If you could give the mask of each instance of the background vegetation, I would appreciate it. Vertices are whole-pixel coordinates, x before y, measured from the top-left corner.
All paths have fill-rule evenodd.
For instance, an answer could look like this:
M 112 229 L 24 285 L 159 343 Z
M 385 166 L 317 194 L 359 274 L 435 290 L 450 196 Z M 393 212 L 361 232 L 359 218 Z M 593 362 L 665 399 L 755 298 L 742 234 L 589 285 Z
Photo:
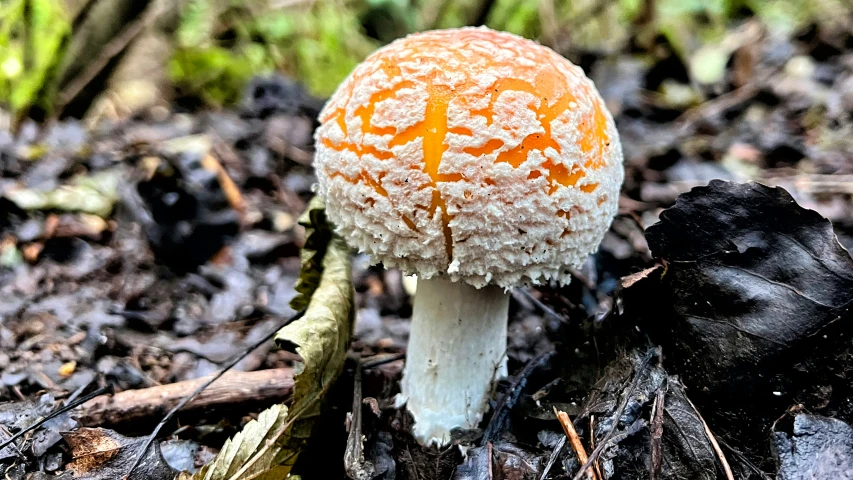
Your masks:
M 844 0 L 470 0 L 182 0 L 174 3 L 160 0 L 8 0 L 0 4 L 0 102 L 19 117 L 26 114 L 38 119 L 55 116 L 103 113 L 103 108 L 90 108 L 106 98 L 129 110 L 172 98 L 191 108 L 229 106 L 239 102 L 246 82 L 255 75 L 280 72 L 300 81 L 316 96 L 327 97 L 358 62 L 381 45 L 414 31 L 483 24 L 538 40 L 581 64 L 585 55 L 605 56 L 631 47 L 654 53 L 653 44 L 674 51 L 688 69 L 689 77 L 675 92 L 687 102 L 702 97 L 696 85 L 716 83 L 724 73 L 725 65 L 739 41 L 726 32 L 731 21 L 756 15 L 773 32 L 784 34 L 813 21 L 831 22 L 851 9 Z

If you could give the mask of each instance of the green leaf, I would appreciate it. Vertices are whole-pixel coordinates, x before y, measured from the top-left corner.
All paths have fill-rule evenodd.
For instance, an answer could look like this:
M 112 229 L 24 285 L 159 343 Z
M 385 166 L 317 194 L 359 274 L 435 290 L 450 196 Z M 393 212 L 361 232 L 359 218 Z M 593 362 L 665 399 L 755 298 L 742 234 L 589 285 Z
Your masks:
M 275 337 L 279 345 L 300 355 L 303 362 L 296 375 L 292 404 L 289 410 L 281 404 L 267 410 L 226 443 L 215 459 L 192 476 L 192 480 L 234 480 L 257 479 L 269 480 L 285 478 L 290 472 L 299 454 L 310 437 L 321 410 L 325 394 L 338 378 L 343 369 L 354 323 L 354 311 L 349 250 L 343 240 L 332 233 L 331 228 L 326 222 L 322 199 L 314 198 L 300 221 L 308 231 L 306 245 L 303 249 L 303 268 L 300 280 L 302 291 L 301 301 L 307 304 L 304 316 L 281 329 Z
M 188 47 L 200 46 L 209 41 L 213 34 L 217 12 L 216 6 L 209 1 L 191 0 L 184 8 L 181 20 L 176 33 L 179 46 Z
M 4 5 L 0 4 L 0 77 L 0 92 L 13 112 L 23 112 L 33 105 L 38 104 L 46 111 L 50 109 L 55 87 L 53 80 L 61 63 L 70 34 L 70 24 L 64 13 L 63 3 L 59 0 L 16 0 Z

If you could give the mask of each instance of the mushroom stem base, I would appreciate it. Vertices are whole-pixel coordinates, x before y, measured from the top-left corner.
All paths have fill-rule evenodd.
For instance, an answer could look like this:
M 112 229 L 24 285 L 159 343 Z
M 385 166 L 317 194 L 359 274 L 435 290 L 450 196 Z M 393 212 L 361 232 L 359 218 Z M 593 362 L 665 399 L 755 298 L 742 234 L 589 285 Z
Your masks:
M 415 421 L 413 434 L 420 444 L 442 446 L 450 442 L 450 431 L 455 428 L 471 429 L 477 427 L 488 406 L 488 402 L 495 381 L 507 375 L 506 359 L 507 327 L 509 296 L 501 287 L 489 286 L 479 289 L 463 283 L 455 283 L 445 278 L 419 279 L 415 297 L 405 370 L 397 403 L 398 408 L 406 404 Z

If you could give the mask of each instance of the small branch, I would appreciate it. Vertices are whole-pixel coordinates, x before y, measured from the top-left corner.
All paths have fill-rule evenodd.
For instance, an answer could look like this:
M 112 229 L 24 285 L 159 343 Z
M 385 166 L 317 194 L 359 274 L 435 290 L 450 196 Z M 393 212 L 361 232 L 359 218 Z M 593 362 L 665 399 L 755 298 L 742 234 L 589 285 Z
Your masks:
M 376 368 L 405 358 L 405 353 L 403 352 L 387 355 L 377 356 L 366 359 L 361 361 L 361 368 L 364 370 Z
M 185 396 L 187 391 L 193 391 L 212 378 L 212 375 L 196 379 L 135 390 L 127 390 L 108 397 L 96 398 L 80 406 L 74 414 L 75 418 L 83 425 L 113 425 L 127 422 L 144 420 L 163 415 L 178 404 Z M 246 402 L 273 403 L 283 401 L 291 395 L 294 383 L 292 367 L 248 372 L 231 371 L 223 375 L 221 379 L 186 405 L 185 410 L 197 410 Z
M 588 456 L 582 443 L 567 413 L 562 411 L 558 411 L 554 406 L 554 412 L 558 420 L 562 427 L 564 432 L 577 456 L 581 465 L 585 464 L 588 460 Z M 598 480 L 595 473 L 594 468 L 586 471 L 588 478 Z
M 484 25 L 496 1 L 497 0 L 478 0 L 476 3 L 476 7 L 471 13 L 468 24 L 472 26 L 479 26 Z
M 364 464 L 363 450 L 362 419 L 362 403 L 361 364 L 359 360 L 356 365 L 354 371 L 353 399 L 352 406 L 350 427 L 345 449 L 344 464 L 347 476 L 352 479 L 372 478 L 374 472 L 371 464 L 369 467 Z
M 758 181 L 771 186 L 775 186 L 779 185 L 784 186 L 792 185 L 798 191 L 802 193 L 823 194 L 844 194 L 849 195 L 853 194 L 853 175 L 827 174 L 804 174 L 802 175 L 782 176 L 770 177 Z
M 552 351 L 548 351 L 539 354 L 527 364 L 521 372 L 513 382 L 506 394 L 500 399 L 485 430 L 480 444 L 490 444 L 496 440 L 500 431 L 504 428 L 506 421 L 512 408 L 514 407 L 527 384 L 529 378 L 535 371 L 551 362 L 556 353 Z
M 488 444 L 488 468 L 489 480 L 493 480 L 493 445 L 490 441 Z
M 739 459 L 742 465 L 744 465 L 749 468 L 759 477 L 763 480 L 773 480 L 767 473 L 763 471 L 736 449 L 729 445 L 721 439 L 717 440 L 720 445 L 730 451 L 730 453 Z
M 555 464 L 565 445 L 567 441 L 567 437 L 563 436 L 553 450 L 543 470 L 539 480 L 545 480 L 545 479 L 553 465 Z
M 590 445 L 593 450 L 595 449 L 595 417 L 592 413 L 590 416 Z M 605 478 L 601 470 L 600 464 L 598 459 L 596 459 L 592 467 L 595 471 L 598 478 L 603 479 Z
M 535 297 L 527 288 L 517 288 L 512 291 L 519 294 L 532 303 L 537 308 L 545 314 L 556 320 L 564 323 L 568 323 L 569 319 L 559 314 L 543 302 Z

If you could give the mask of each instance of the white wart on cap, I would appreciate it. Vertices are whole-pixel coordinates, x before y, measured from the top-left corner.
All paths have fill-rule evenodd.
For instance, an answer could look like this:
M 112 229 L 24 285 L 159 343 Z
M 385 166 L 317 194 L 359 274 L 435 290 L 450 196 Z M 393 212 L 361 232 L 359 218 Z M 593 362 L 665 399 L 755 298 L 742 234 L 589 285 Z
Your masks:
M 549 49 L 521 37 L 484 28 L 466 28 L 426 32 L 408 36 L 375 52 L 356 68 L 325 105 L 316 135 L 316 170 L 329 217 L 349 244 L 370 255 L 374 261 L 426 278 L 441 275 L 479 287 L 492 284 L 507 288 L 522 282 L 569 281 L 568 267 L 580 265 L 589 253 L 595 250 L 616 212 L 619 191 L 623 178 L 622 153 L 615 125 L 595 87 L 580 69 Z

